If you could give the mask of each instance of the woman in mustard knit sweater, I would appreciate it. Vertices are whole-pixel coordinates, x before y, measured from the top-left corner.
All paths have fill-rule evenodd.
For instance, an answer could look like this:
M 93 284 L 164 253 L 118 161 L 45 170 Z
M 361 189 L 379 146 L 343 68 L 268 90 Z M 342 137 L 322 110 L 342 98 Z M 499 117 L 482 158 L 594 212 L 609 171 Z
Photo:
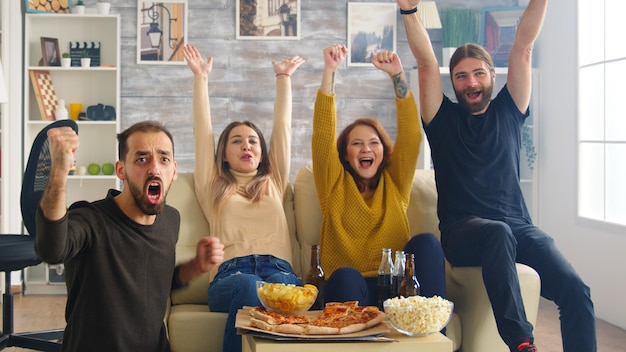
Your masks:
M 216 147 L 210 113 L 208 90 L 209 76 L 212 70 L 213 57 L 204 60 L 195 46 L 186 46 L 183 51 L 187 63 L 194 75 L 193 102 L 195 153 L 194 182 L 197 199 L 209 223 L 210 233 L 219 238 L 224 245 L 224 261 L 216 271 L 210 271 L 211 283 L 208 290 L 208 304 L 211 311 L 230 313 L 225 328 L 223 351 L 242 351 L 241 336 L 236 334 L 235 321 L 237 310 L 245 306 L 259 306 L 255 283 L 261 281 L 302 284 L 291 267 L 292 255 L 287 221 L 283 207 L 283 195 L 289 185 L 292 99 L 291 94 L 291 76 L 304 61 L 298 55 L 279 62 L 272 62 L 276 79 L 276 93 L 272 133 L 268 147 L 260 130 L 252 123 L 248 121 L 230 123 L 221 134 Z
M 336 116 L 334 82 L 337 69 L 344 59 L 347 52 L 346 46 L 336 44 L 324 49 L 325 64 L 322 81 L 315 102 L 312 142 L 313 172 L 322 214 L 320 241 L 322 267 L 330 275 L 325 288 L 325 302 L 358 300 L 363 305 L 377 305 L 377 273 L 383 247 L 415 254 L 416 275 L 421 285 L 421 296 L 445 296 L 444 258 L 439 241 L 431 233 L 411 237 L 406 211 L 409 203 L 410 192 L 422 138 L 416 105 L 399 58 L 395 52 L 381 51 L 372 58 L 372 64 L 391 78 L 395 95 L 397 118 L 397 137 L 393 147 L 387 133 L 380 123 L 373 119 L 358 119 L 344 129 L 336 140 Z

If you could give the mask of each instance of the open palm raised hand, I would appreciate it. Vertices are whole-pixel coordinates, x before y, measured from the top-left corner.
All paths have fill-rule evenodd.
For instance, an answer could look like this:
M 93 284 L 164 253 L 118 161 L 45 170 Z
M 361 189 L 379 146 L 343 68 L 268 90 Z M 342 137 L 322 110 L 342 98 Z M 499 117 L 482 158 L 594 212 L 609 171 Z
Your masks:
M 272 63 L 274 70 L 276 74 L 286 74 L 291 76 L 297 69 L 301 65 L 306 61 L 298 55 L 291 57 L 286 59 L 281 62 L 277 62 L 273 61 Z
M 188 65 L 194 74 L 206 74 L 207 76 L 212 72 L 212 67 L 213 57 L 209 57 L 205 62 L 202 57 L 202 56 L 196 46 L 190 45 L 185 45 L 183 48 L 183 54 Z

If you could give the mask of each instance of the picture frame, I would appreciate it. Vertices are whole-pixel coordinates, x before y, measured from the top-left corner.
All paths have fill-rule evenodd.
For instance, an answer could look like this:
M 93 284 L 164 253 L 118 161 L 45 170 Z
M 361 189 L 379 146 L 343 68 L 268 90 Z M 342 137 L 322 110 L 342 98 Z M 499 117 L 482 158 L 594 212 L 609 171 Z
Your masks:
M 27 13 L 50 13 L 67 14 L 71 13 L 71 8 L 73 0 L 42 0 L 44 1 L 36 0 L 24 0 L 25 7 L 24 8 Z
M 186 65 L 183 53 L 183 47 L 187 44 L 188 22 L 188 0 L 172 0 L 164 2 L 156 2 L 144 0 L 138 0 L 137 7 L 137 64 L 170 65 Z
M 41 66 L 61 66 L 60 53 L 58 38 L 40 37 L 42 53 L 42 61 Z
M 517 28 L 520 19 L 526 7 L 521 6 L 515 7 L 487 7 L 482 10 L 482 23 L 479 36 L 482 46 L 489 52 L 496 67 L 507 67 L 511 47 L 514 41 Z
M 364 3 L 350 2 L 348 5 L 348 32 L 347 36 L 348 42 L 348 66 L 372 66 L 371 61 L 372 56 L 377 52 L 381 50 L 385 50 L 396 51 L 397 25 L 397 7 L 396 3 Z
M 300 6 L 301 0 L 236 0 L 236 40 L 300 40 L 300 21 L 301 15 Z

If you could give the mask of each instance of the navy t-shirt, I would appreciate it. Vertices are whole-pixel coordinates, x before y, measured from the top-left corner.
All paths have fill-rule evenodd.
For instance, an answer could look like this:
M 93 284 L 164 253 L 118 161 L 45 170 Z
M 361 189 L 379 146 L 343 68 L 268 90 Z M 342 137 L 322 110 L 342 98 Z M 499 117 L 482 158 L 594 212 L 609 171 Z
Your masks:
M 521 132 L 524 121 L 529 115 L 528 110 L 523 115 L 517 108 L 506 86 L 504 86 L 483 115 L 472 115 L 445 96 L 439 110 L 432 121 L 424 128 L 430 145 L 438 193 L 438 212 L 441 230 L 454 221 L 471 216 L 500 220 L 507 218 L 521 218 L 530 223 L 530 217 L 524 201 L 519 180 L 519 167 Z

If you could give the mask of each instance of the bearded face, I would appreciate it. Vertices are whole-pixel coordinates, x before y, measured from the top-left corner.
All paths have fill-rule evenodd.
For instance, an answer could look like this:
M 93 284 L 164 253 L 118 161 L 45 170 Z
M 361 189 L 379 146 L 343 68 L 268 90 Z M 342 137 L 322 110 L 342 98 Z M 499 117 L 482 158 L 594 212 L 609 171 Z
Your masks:
M 455 94 L 459 103 L 465 111 L 471 114 L 478 114 L 484 112 L 484 111 L 490 103 L 493 92 L 493 83 L 490 83 L 485 86 L 468 87 L 460 90 L 455 89 Z
M 163 192 L 162 191 L 163 184 L 159 177 L 149 177 L 143 185 L 134 182 L 129 179 L 128 182 L 128 186 L 131 193 L 136 204 L 143 213 L 147 215 L 155 215 L 161 213 L 165 205 L 165 201 L 168 189 Z
M 480 114 L 485 112 L 491 100 L 495 82 L 495 74 L 488 64 L 481 60 L 476 58 L 469 57 L 460 60 L 454 68 L 452 79 L 454 89 L 458 102 L 464 110 L 471 114 Z

